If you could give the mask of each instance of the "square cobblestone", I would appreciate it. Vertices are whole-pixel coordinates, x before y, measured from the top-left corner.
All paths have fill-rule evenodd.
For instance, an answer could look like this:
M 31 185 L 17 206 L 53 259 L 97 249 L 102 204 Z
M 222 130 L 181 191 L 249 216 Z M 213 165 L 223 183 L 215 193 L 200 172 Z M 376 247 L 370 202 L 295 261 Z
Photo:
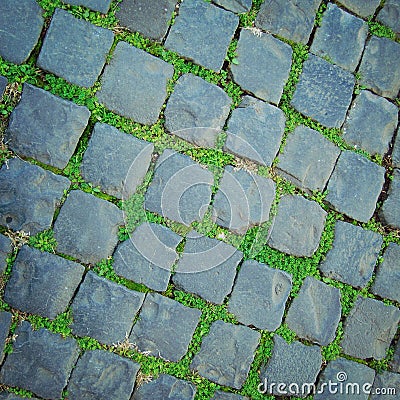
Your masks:
M 11 240 L 7 237 L 3 235 L 0 234 L 0 275 L 4 273 L 7 265 L 7 260 L 8 254 L 10 254 L 11 253 L 13 248 Z
M 8 83 L 7 77 L 6 79 L 4 76 L 0 76 L 0 101 L 5 91 L 6 87 Z
M 250 0 L 214 0 L 213 2 L 218 5 L 228 10 L 238 14 L 243 13 L 249 12 L 252 6 L 252 1 Z
M 367 1 L 363 0 L 340 0 L 341 5 L 342 4 L 350 10 L 359 15 L 362 17 L 365 17 L 372 16 L 375 12 L 380 3 L 380 0 L 371 0 Z
M 399 0 L 387 0 L 377 16 L 377 20 L 385 25 L 389 27 L 399 36 L 400 32 L 400 4 Z
M 380 211 L 380 215 L 384 222 L 389 225 L 397 229 L 400 229 L 400 210 L 399 206 L 400 202 L 400 169 L 394 169 L 393 174 L 393 179 L 391 180 L 387 198 L 384 202 L 382 207 Z
M 8 312 L 3 311 L 1 312 L 0 313 L 0 364 L 2 363 L 5 355 L 4 352 L 5 347 L 6 343 L 6 340 L 8 336 L 12 321 L 12 314 Z
M 109 10 L 112 0 L 63 0 L 64 3 L 67 3 L 73 5 L 80 5 L 102 13 L 103 14 L 107 14 Z
M 374 383 L 371 390 L 372 395 L 368 398 L 371 400 L 382 400 L 382 398 L 388 397 L 394 399 L 398 399 L 400 391 L 400 374 L 398 374 L 386 371 L 384 371 L 381 373 L 376 375 L 375 378 Z M 381 394 L 385 389 L 388 394 Z
M 245 397 L 237 394 L 231 393 L 226 392 L 218 390 L 219 391 L 216 391 L 214 395 L 211 399 L 212 400 L 248 400 L 248 397 Z

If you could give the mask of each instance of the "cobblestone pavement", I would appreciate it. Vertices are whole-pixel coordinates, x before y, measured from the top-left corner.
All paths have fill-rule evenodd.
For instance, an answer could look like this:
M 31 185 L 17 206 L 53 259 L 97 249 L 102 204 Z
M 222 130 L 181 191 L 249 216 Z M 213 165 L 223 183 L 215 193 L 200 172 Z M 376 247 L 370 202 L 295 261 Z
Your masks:
M 0 8 L 0 312 L 0 399 L 128 399 L 221 400 L 289 398 L 340 399 L 400 398 L 400 134 L 399 130 L 400 86 L 400 0 L 290 0 L 286 1 L 256 0 L 0 0 Z

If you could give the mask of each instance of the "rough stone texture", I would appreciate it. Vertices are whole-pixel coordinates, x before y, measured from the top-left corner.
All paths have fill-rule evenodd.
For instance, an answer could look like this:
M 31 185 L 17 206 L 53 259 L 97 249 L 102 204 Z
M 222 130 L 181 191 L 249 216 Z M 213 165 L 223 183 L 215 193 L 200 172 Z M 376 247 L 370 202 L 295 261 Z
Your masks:
M 400 170 L 395 169 L 393 173 L 393 180 L 391 181 L 387 199 L 383 204 L 380 214 L 381 218 L 385 221 L 385 223 L 392 226 L 397 229 L 400 229 L 400 210 L 399 206 L 400 202 Z
M 157 161 L 155 169 L 154 176 L 145 196 L 145 208 L 150 211 L 155 212 L 165 217 L 183 224 L 188 225 L 195 221 L 200 221 L 203 217 L 211 200 L 211 188 L 214 183 L 214 178 L 212 173 L 195 162 L 189 157 L 176 152 L 172 150 L 166 149 L 162 154 Z
M 187 236 L 186 244 L 182 255 L 178 262 L 173 280 L 174 284 L 186 291 L 192 292 L 210 302 L 218 304 L 222 304 L 226 296 L 231 292 L 236 274 L 236 268 L 244 255 L 235 248 L 221 241 L 203 236 L 192 230 Z
M 283 136 L 285 124 L 285 118 L 284 114 L 280 109 L 262 101 L 249 96 L 245 96 L 238 108 L 233 111 L 228 123 L 227 139 L 224 146 L 224 150 L 258 163 L 265 166 L 270 167 L 278 151 Z
M 398 341 L 395 347 L 395 350 L 393 358 L 391 363 L 390 364 L 391 369 L 395 372 L 398 373 L 400 373 L 400 341 Z
M 351 71 L 355 70 L 360 60 L 367 36 L 368 32 L 368 26 L 366 22 L 342 10 L 334 4 L 328 2 L 328 7 L 323 16 L 321 26 L 317 29 L 310 51 L 323 58 L 327 57 L 335 64 L 343 68 Z
M 217 137 L 221 132 L 230 111 L 231 99 L 222 89 L 217 86 L 207 82 L 201 78 L 191 74 L 185 74 L 179 78 L 174 90 L 167 104 L 165 112 L 165 126 L 169 132 L 199 146 L 206 147 L 214 147 Z
M 327 187 L 328 192 L 326 199 L 336 210 L 362 222 L 366 222 L 373 216 L 378 198 L 382 189 L 384 182 L 385 169 L 362 156 L 349 151 L 343 151 L 340 155 Z
M 68 392 L 68 399 L 73 400 L 87 400 L 91 399 L 104 400 L 114 399 L 125 400 L 129 400 L 135 384 L 135 379 L 140 367 L 140 365 L 128 359 L 106 351 L 98 350 L 86 351 L 78 361 L 76 366 L 73 371 L 67 388 Z
M 12 244 L 11 240 L 7 237 L 2 235 L 0 235 L 0 275 L 3 274 L 6 268 L 7 264 L 7 258 L 8 254 L 10 254 L 12 250 Z M 0 180 L 1 182 L 1 177 Z
M 168 50 L 172 50 L 202 66 L 217 71 L 221 69 L 230 43 L 237 28 L 239 21 L 238 17 L 231 13 L 201 0 L 189 0 L 181 4 L 179 10 L 179 14 L 168 35 L 165 46 Z
M 62 338 L 59 334 L 55 334 L 45 329 L 41 329 L 37 331 L 33 331 L 30 324 L 24 320 L 16 331 L 16 339 L 13 345 L 13 352 L 9 354 L 0 372 L 0 382 L 9 386 L 15 386 L 32 391 L 34 394 L 47 399 L 61 398 L 63 389 L 66 385 L 70 374 L 79 354 L 79 348 L 75 340 L 71 338 Z
M 304 126 L 299 126 L 288 136 L 283 153 L 279 155 L 279 163 L 277 167 L 279 174 L 289 180 L 294 184 L 304 190 L 314 191 L 317 190 L 322 192 L 334 168 L 337 159 L 340 153 L 340 149 L 316 131 Z
M 242 30 L 240 36 L 236 52 L 237 56 L 237 64 L 231 65 L 231 70 L 235 81 L 244 89 L 251 92 L 256 96 L 264 100 L 277 104 L 279 103 L 283 90 L 284 85 L 288 78 L 291 65 L 292 50 L 290 46 L 268 34 L 261 33 L 258 37 L 248 30 Z
M 73 333 L 79 336 L 90 336 L 105 344 L 111 345 L 119 342 L 123 342 L 127 335 L 130 331 L 136 314 L 139 310 L 145 297 L 144 293 L 137 292 L 100 277 L 89 270 L 71 306 L 74 321 L 71 326 Z
M 0 171 L 0 224 L 16 231 L 22 230 L 33 235 L 41 231 L 51 227 L 53 216 L 56 208 L 63 195 L 64 190 L 68 189 L 70 182 L 67 178 L 53 174 L 52 172 L 45 170 L 38 166 L 23 161 L 18 158 L 8 160 L 8 163 L 3 165 Z
M 73 5 L 80 5 L 102 13 L 102 14 L 106 14 L 108 11 L 112 0 L 63 0 L 64 3 L 67 3 Z
M 114 255 L 114 262 L 113 266 L 116 273 L 128 279 L 147 286 L 150 289 L 163 292 L 167 289 L 171 273 L 171 269 L 177 257 L 176 248 L 182 238 L 169 229 L 163 226 L 155 224 L 144 223 L 137 228 L 130 236 L 130 240 L 127 240 L 119 245 Z
M 292 280 L 290 275 L 282 271 L 270 268 L 253 260 L 248 260 L 243 263 L 240 270 L 228 303 L 228 310 L 237 316 L 238 321 L 246 325 L 252 325 L 259 329 L 273 331 L 277 329 L 281 324 L 286 302 L 290 293 L 292 285 Z
M 324 228 L 325 219 L 327 214 L 317 203 L 307 200 L 300 196 L 287 195 L 281 198 L 278 208 L 278 213 L 274 220 L 271 233 L 268 241 L 268 245 L 280 251 L 297 256 L 311 257 L 318 248 L 320 239 Z
M 1 392 L 0 395 L 0 399 L 3 400 L 22 400 L 26 399 L 25 397 L 21 397 L 13 393 L 3 392 Z M 39 399 L 35 397 L 31 397 L 32 400 L 37 400 Z
M 251 10 L 252 2 L 251 0 L 213 0 L 214 3 L 226 9 L 235 13 L 245 13 Z
M 79 106 L 72 102 L 64 100 L 45 91 L 28 84 L 24 84 L 22 98 L 12 113 L 5 139 L 10 149 L 25 156 L 34 158 L 39 161 L 63 169 L 67 164 L 74 152 L 79 139 L 87 125 L 90 115 L 89 110 L 83 106 Z
M 16 2 L 13 0 L 2 0 L 0 7 L 0 26 L 2 27 L 0 31 L 0 56 L 6 60 L 16 64 L 20 64 L 27 60 L 37 43 L 41 33 L 44 21 L 42 8 L 33 0 L 20 0 Z
M 102 77 L 102 86 L 100 90 L 96 95 L 100 102 L 113 111 L 126 117 L 133 119 L 139 123 L 151 125 L 157 121 L 163 104 L 167 95 L 166 89 L 167 81 L 173 76 L 173 66 L 125 42 L 119 42 L 115 48 L 111 62 L 106 67 Z
M 336 288 L 327 285 L 310 276 L 305 279 L 298 295 L 294 300 L 289 310 L 285 321 L 290 329 L 294 331 L 300 337 L 321 345 L 326 346 L 335 339 L 337 327 L 341 317 L 340 291 Z
M 298 111 L 328 127 L 333 128 L 339 128 L 345 120 L 346 113 L 351 101 L 355 82 L 354 76 L 350 73 L 316 56 L 310 54 L 305 63 L 291 103 Z
M 8 83 L 8 82 L 7 78 L 6 78 L 2 76 L 0 76 L 0 100 L 4 93 L 7 85 Z
M 211 326 L 209 333 L 203 339 L 200 351 L 195 356 L 190 367 L 204 377 L 218 384 L 235 388 L 240 390 L 246 379 L 252 362 L 254 357 L 254 353 L 259 343 L 260 337 L 259 333 L 249 328 L 239 325 L 234 325 L 226 323 L 222 321 L 216 321 Z
M 379 301 L 369 298 L 358 297 L 350 313 L 345 322 L 343 338 L 341 342 L 341 346 L 345 354 L 359 358 L 364 359 L 372 357 L 378 360 L 382 359 L 386 356 L 386 352 L 396 332 L 397 326 L 400 320 L 400 310 L 393 306 L 388 306 Z
M 367 0 L 369 1 L 361 0 L 340 0 L 341 5 L 342 4 L 350 10 L 359 15 L 362 17 L 372 16 L 375 12 L 376 8 L 380 5 L 380 0 Z
M 400 375 L 398 374 L 386 371 L 384 371 L 380 374 L 376 374 L 374 382 L 371 391 L 372 395 L 368 398 L 371 400 L 381 400 L 388 397 L 394 399 L 398 399 L 400 391 Z M 387 391 L 391 390 L 392 394 L 383 395 L 376 393 L 377 389 L 386 389 Z
M 328 277 L 351 285 L 358 288 L 365 287 L 372 277 L 373 273 L 383 241 L 382 236 L 375 232 L 367 230 L 349 223 L 337 221 L 335 227 L 335 235 L 332 249 L 327 253 L 326 258 L 320 266 L 321 272 Z
M 3 352 L 5 347 L 7 336 L 8 336 L 11 325 L 12 319 L 12 314 L 8 312 L 2 311 L 4 312 L 0 312 L 0 364 L 3 362 L 4 354 Z
M 139 350 L 153 356 L 160 357 L 165 360 L 176 362 L 180 360 L 186 353 L 201 314 L 201 310 L 187 307 L 176 301 L 155 293 L 148 293 L 138 319 L 132 330 L 130 337 L 130 342 L 135 343 Z
M 138 185 L 141 184 L 150 164 L 154 145 L 150 143 L 136 138 L 132 135 L 128 135 L 111 126 L 105 124 L 97 123 L 94 128 L 88 147 L 84 155 L 81 167 L 82 175 L 85 180 L 90 182 L 95 186 L 100 186 L 101 189 L 111 195 L 121 198 L 127 198 L 134 193 Z
M 373 90 L 376 94 L 393 99 L 398 95 L 400 88 L 400 44 L 387 38 L 372 36 L 366 47 L 359 70 L 361 77 L 361 84 Z
M 387 0 L 382 8 L 378 14 L 377 19 L 378 21 L 391 28 L 395 32 L 399 35 L 400 33 L 400 0 Z
M 89 194 L 79 191 L 72 191 L 61 209 L 54 226 L 54 235 L 58 244 L 57 250 L 62 253 L 70 255 L 85 263 L 96 263 L 112 254 L 118 241 L 118 229 L 123 223 L 123 216 L 121 211 L 113 204 Z
M 287 1 L 273 0 L 267 0 L 262 4 L 255 22 L 256 26 L 260 28 L 296 42 L 300 42 L 306 44 L 308 41 L 314 25 L 315 16 L 321 0 L 291 0 Z
M 397 130 L 396 138 L 393 149 L 392 154 L 392 163 L 396 168 L 400 168 L 400 129 Z
M 34 314 L 53 319 L 59 314 L 65 311 L 81 280 L 85 270 L 83 266 L 50 253 L 45 253 L 38 250 L 24 246 L 19 252 L 13 267 L 10 279 L 7 283 L 4 295 L 5 301 L 13 307 L 25 312 Z
M 232 393 L 230 393 L 218 390 L 219 391 L 216 391 L 214 395 L 211 399 L 212 400 L 244 400 L 248 399 L 248 397 L 244 397 L 240 395 Z

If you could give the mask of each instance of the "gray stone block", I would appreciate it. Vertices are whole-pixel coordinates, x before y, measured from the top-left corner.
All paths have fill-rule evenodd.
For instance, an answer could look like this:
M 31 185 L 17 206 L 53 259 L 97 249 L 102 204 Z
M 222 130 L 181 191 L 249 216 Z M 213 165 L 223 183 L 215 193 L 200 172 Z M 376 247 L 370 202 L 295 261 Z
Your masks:
M 0 224 L 6 226 L 15 231 L 23 230 L 27 233 L 34 235 L 40 231 L 50 228 L 56 208 L 64 193 L 64 191 L 68 189 L 70 182 L 67 178 L 57 175 L 40 167 L 21 160 L 17 157 L 8 161 L 8 165 L 4 164 L 0 171 L 0 185 L 2 194 L 0 197 Z
M 310 54 L 305 63 L 291 103 L 299 112 L 313 119 L 330 128 L 339 128 L 343 123 L 352 98 L 355 82 L 354 76 L 349 72 L 342 69 L 316 56 Z
M 0 235 L 0 275 L 4 273 L 7 266 L 7 260 L 8 254 L 10 254 L 11 253 L 13 249 L 11 240 L 7 237 L 2 235 Z
M 8 336 L 12 321 L 12 314 L 8 312 L 4 311 L 0 312 L 0 363 L 2 363 L 4 358 L 4 349 L 6 344 L 6 340 Z
M 185 74 L 178 79 L 173 93 L 168 101 L 165 113 L 165 127 L 171 133 L 187 141 L 203 147 L 215 147 L 217 137 L 221 132 L 230 111 L 231 99 L 222 89 L 217 86 L 207 82 L 201 78 L 191 74 Z
M 351 285 L 358 288 L 365 287 L 371 279 L 380 251 L 383 241 L 382 236 L 375 232 L 366 230 L 358 226 L 337 220 L 335 227 L 335 236 L 332 249 L 327 253 L 326 258 L 320 265 L 320 269 L 323 274 L 328 277 Z
M 400 391 L 400 374 L 398 374 L 386 371 L 384 371 L 381 373 L 376 375 L 371 391 L 372 395 L 368 398 L 371 400 L 382 400 L 382 397 L 388 397 L 394 399 L 398 399 Z M 385 390 L 387 394 L 382 394 Z
M 399 206 L 400 200 L 400 169 L 394 169 L 393 174 L 393 178 L 390 184 L 390 187 L 388 193 L 388 197 L 385 201 L 380 211 L 380 216 L 384 221 L 387 224 L 397 229 L 400 229 L 400 210 Z
M 395 142 L 393 147 L 392 156 L 391 154 L 392 160 L 393 167 L 400 168 L 400 129 L 398 129 L 397 132 Z
M 23 400 L 27 398 L 25 397 L 21 397 L 13 393 L 5 392 L 1 392 L 0 395 L 0 399 L 3 400 Z M 37 400 L 39 399 L 35 397 L 31 397 L 32 400 Z
M 16 339 L 13 345 L 13 352 L 7 356 L 7 358 L 0 371 L 0 382 L 6 385 L 19 387 L 31 391 L 40 397 L 48 399 L 61 398 L 63 390 L 67 383 L 70 374 L 79 354 L 79 348 L 75 340 L 71 338 L 62 338 L 61 335 L 52 333 L 44 328 L 37 331 L 33 331 L 30 324 L 24 320 L 15 332 Z
M 8 82 L 7 78 L 6 78 L 2 76 L 0 76 L 0 100 L 3 95 L 5 91 L 6 87 L 8 83 Z
M 240 36 L 236 52 L 237 56 L 237 64 L 232 64 L 231 69 L 235 82 L 239 84 L 243 89 L 252 93 L 263 100 L 278 104 L 282 95 L 284 86 L 289 76 L 291 65 L 292 50 L 290 46 L 268 34 L 261 33 L 258 37 L 248 30 L 242 30 Z
M 113 0 L 61 0 L 65 3 L 69 3 L 67 4 L 82 6 L 87 7 L 95 11 L 101 12 L 103 14 L 107 14 L 112 1 Z
M 213 323 L 208 334 L 203 338 L 200 350 L 195 356 L 190 366 L 190 368 L 198 373 L 202 376 L 220 385 L 232 387 L 239 390 L 245 382 L 254 358 L 254 354 L 260 339 L 260 333 L 249 328 L 239 325 L 233 325 L 219 320 Z
M 367 1 L 363 0 L 340 0 L 341 5 L 342 4 L 350 10 L 359 15 L 362 17 L 365 17 L 372 16 L 375 12 L 380 3 L 380 0 L 371 0 Z
M 391 360 L 390 366 L 393 371 L 397 373 L 400 373 L 400 341 L 398 341 L 395 347 L 395 350 L 392 361 Z
M 199 321 L 201 311 L 197 309 L 187 307 L 174 300 L 168 298 L 155 293 L 148 293 L 138 319 L 132 330 L 130 337 L 130 341 L 136 345 L 139 351 L 167 360 L 175 362 L 179 361 L 186 353 L 194 332 Z
M 96 263 L 112 254 L 118 241 L 118 229 L 123 223 L 123 213 L 113 204 L 89 194 L 79 191 L 72 191 L 61 209 L 54 226 L 54 235 L 58 244 L 57 250 L 62 253 L 70 255 L 78 259 L 84 263 Z
M 6 286 L 4 296 L 5 301 L 11 306 L 24 312 L 30 313 L 53 319 L 59 314 L 65 311 L 75 292 L 80 282 L 85 271 L 84 267 L 76 263 L 57 256 L 53 254 L 40 252 L 39 250 L 24 246 L 19 252 L 15 261 L 10 278 Z
M 387 0 L 377 16 L 377 20 L 385 25 L 389 27 L 398 35 L 400 34 L 400 0 Z
M 204 67 L 218 71 L 222 68 L 229 45 L 239 24 L 239 20 L 237 16 L 229 12 L 201 0 L 191 0 L 181 3 L 179 13 L 168 35 L 165 46 L 168 50 L 172 50 Z
M 213 0 L 214 3 L 226 9 L 235 13 L 245 13 L 249 11 L 251 11 L 250 10 L 252 6 L 252 1 L 250 0 Z
M 249 398 L 237 394 L 225 392 L 220 390 L 217 390 L 211 400 L 245 400 Z
M 121 115 L 134 120 L 142 124 L 154 124 L 158 119 L 163 104 L 167 96 L 166 88 L 168 80 L 173 77 L 173 66 L 125 42 L 119 42 L 114 51 L 112 60 L 106 67 L 102 77 L 102 86 L 100 90 L 96 95 L 100 102 L 113 111 Z
M 384 182 L 385 169 L 362 156 L 349 151 L 343 151 L 339 157 L 336 165 L 328 184 L 327 189 L 328 193 L 325 199 L 336 210 L 350 217 L 362 222 L 366 222 L 373 216 L 378 198 L 382 189 Z
M 327 213 L 316 203 L 299 196 L 288 195 L 281 198 L 278 208 L 278 212 L 274 220 L 268 243 L 268 245 L 280 251 L 293 255 L 301 257 L 311 257 L 317 250 L 324 227 L 325 220 Z

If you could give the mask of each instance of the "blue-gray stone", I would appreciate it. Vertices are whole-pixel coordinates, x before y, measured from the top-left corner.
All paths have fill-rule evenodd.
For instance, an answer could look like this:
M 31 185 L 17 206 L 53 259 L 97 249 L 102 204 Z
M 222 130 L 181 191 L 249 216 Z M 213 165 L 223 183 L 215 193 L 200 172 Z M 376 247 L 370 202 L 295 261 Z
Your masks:
M 0 312 L 0 363 L 2 363 L 4 358 L 4 349 L 6 344 L 6 340 L 8 336 L 12 321 L 12 314 L 8 312 L 4 311 Z
M 225 392 L 220 390 L 217 390 L 211 400 L 246 400 L 249 398 L 237 394 Z
M 387 198 L 383 204 L 379 214 L 385 223 L 397 229 L 400 229 L 400 210 L 399 206 L 400 202 L 400 169 L 394 169 L 393 174 L 393 179 L 391 180 Z
M 394 399 L 398 399 L 400 391 L 400 374 L 395 373 L 386 371 L 381 372 L 383 373 L 376 374 L 374 382 L 371 391 L 372 395 L 368 398 L 371 400 L 382 400 L 382 398 L 388 397 Z
M 392 160 L 393 167 L 400 168 L 400 127 L 397 131 L 395 142 L 393 147 L 392 156 L 391 154 Z
M 390 366 L 393 371 L 397 373 L 400 373 L 400 341 L 398 341 L 395 347 L 395 350 L 392 361 L 391 360 Z
M 0 100 L 3 95 L 5 91 L 6 87 L 8 83 L 8 82 L 7 78 L 6 78 L 2 76 L 0 76 Z
M 400 0 L 386 0 L 384 6 L 380 11 L 377 16 L 377 20 L 385 25 L 389 27 L 398 35 L 400 34 Z
M 95 11 L 101 12 L 102 14 L 106 14 L 108 11 L 110 7 L 112 0 L 61 0 L 65 3 L 69 3 L 68 4 L 87 7 Z
M 214 3 L 226 9 L 235 13 L 244 13 L 249 12 L 252 6 L 252 1 L 250 0 L 213 0 Z
M 7 259 L 8 255 L 12 252 L 12 248 L 13 249 L 11 240 L 7 237 L 3 235 L 0 235 L 0 275 L 3 274 L 7 266 Z
M 342 4 L 350 10 L 364 18 L 370 16 L 372 16 L 375 12 L 380 3 L 380 0 L 367 0 L 369 1 L 361 0 L 341 0 L 340 3 Z
M 1 392 L 0 395 L 0 399 L 3 400 L 22 400 L 26 399 L 26 397 L 22 397 L 13 393 L 5 392 Z M 34 397 L 29 397 L 33 400 L 39 400 L 38 398 Z

